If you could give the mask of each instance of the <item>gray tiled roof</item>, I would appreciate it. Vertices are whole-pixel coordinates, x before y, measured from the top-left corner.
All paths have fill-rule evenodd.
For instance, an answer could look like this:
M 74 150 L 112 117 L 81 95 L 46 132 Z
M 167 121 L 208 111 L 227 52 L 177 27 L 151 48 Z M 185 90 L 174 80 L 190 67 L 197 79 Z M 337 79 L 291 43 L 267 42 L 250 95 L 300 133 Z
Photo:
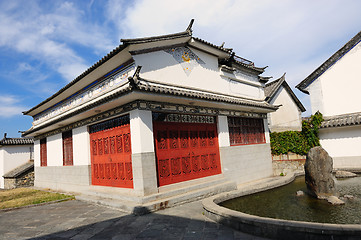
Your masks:
M 359 125 L 361 124 L 361 112 L 357 112 L 359 113 L 355 113 L 340 115 L 328 117 L 324 117 L 324 120 L 321 125 L 321 128 L 340 127 L 344 126 Z
M 282 84 L 284 80 L 284 79 L 283 75 L 282 77 L 271 82 L 266 84 L 265 87 L 264 91 L 266 98 L 272 98 Z
M 304 88 L 306 88 L 316 79 L 320 76 L 329 68 L 334 64 L 348 52 L 361 41 L 361 31 L 357 34 L 348 42 L 341 48 L 322 64 L 313 72 L 295 87 L 299 89 L 299 90 L 307 94 L 308 94 L 307 90 Z
M 231 96 L 212 92 L 208 92 L 202 89 L 197 89 L 162 83 L 160 83 L 144 79 L 138 76 L 141 68 L 142 67 L 138 66 L 133 76 L 128 78 L 128 82 L 117 92 L 113 94 L 101 99 L 86 106 L 61 117 L 53 121 L 48 122 L 40 127 L 34 128 L 33 127 L 26 131 L 23 135 L 24 136 L 32 133 L 49 126 L 55 123 L 66 119 L 93 108 L 113 99 L 118 98 L 128 93 L 135 91 L 150 92 L 156 94 L 161 94 L 185 97 L 192 99 L 201 99 L 211 101 L 221 102 L 240 105 L 241 106 L 257 107 L 258 108 L 272 110 L 277 110 L 278 107 L 270 104 L 263 100 L 258 101 L 244 98 Z
M 20 175 L 33 169 L 34 169 L 34 162 L 32 161 L 30 161 L 14 169 L 7 173 L 2 177 L 7 178 L 14 178 L 20 176 Z
M 294 93 L 286 81 L 285 76 L 286 73 L 284 73 L 283 76 L 265 85 L 265 93 L 266 101 L 269 102 L 271 101 L 277 92 L 280 87 L 283 86 L 288 93 L 289 93 L 291 97 L 294 101 L 298 107 L 302 112 L 305 112 L 306 110 L 302 103 L 300 101 Z
M 231 53 L 233 49 L 231 48 L 225 48 L 222 46 L 218 46 L 216 45 L 201 39 L 196 37 L 193 37 L 191 38 L 202 43 L 210 46 L 222 51 L 229 53 Z
M 121 39 L 121 41 L 124 45 L 137 44 L 152 42 L 167 40 L 176 39 L 176 38 L 191 37 L 192 35 L 190 31 L 186 31 L 178 33 L 157 36 L 140 38 L 128 39 Z
M 28 110 L 23 112 L 24 115 L 28 115 L 29 113 L 45 104 L 61 94 L 68 89 L 74 85 L 86 76 L 120 52 L 124 50 L 127 46 L 131 44 L 135 44 L 173 39 L 187 37 L 189 37 L 197 41 L 227 53 L 228 54 L 232 54 L 232 49 L 228 48 L 224 48 L 223 45 L 219 46 L 213 44 L 198 38 L 192 36 L 192 30 L 191 28 L 194 20 L 192 20 L 186 31 L 181 32 L 172 34 L 158 36 L 141 38 L 129 39 L 121 39 L 122 43 L 108 54 L 72 81 L 62 88 L 57 92 L 48 98 L 37 105 Z M 235 61 L 239 64 L 247 68 L 252 69 L 261 73 L 264 71 L 264 68 L 255 67 L 254 65 L 244 63 L 237 61 Z
M 4 137 L 1 141 L 0 139 L 0 145 L 27 145 L 32 144 L 34 143 L 33 138 L 8 138 Z
M 160 83 L 144 79 L 136 75 L 141 70 L 138 66 L 137 72 L 134 77 L 129 79 L 131 83 L 133 89 L 137 89 L 143 91 L 151 92 L 170 95 L 181 96 L 193 98 L 202 99 L 210 101 L 216 101 L 246 106 L 263 108 L 275 110 L 279 108 L 270 104 L 265 101 L 260 101 L 254 100 L 217 93 L 203 90 L 169 84 Z

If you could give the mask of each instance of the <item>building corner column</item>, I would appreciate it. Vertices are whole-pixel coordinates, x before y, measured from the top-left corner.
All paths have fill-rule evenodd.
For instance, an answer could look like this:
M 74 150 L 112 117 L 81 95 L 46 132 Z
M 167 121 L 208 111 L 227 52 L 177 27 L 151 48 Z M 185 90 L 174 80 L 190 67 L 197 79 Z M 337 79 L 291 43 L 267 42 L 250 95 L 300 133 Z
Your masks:
M 131 143 L 132 153 L 133 182 L 134 190 L 136 193 L 142 196 L 153 194 L 158 192 L 157 178 L 156 163 L 154 148 L 153 125 L 152 120 L 152 113 L 151 111 L 135 109 L 130 112 Z
M 229 147 L 230 145 L 229 131 L 228 124 L 228 120 L 227 116 L 218 116 L 217 126 L 218 130 L 218 135 L 219 147 Z
M 266 143 L 270 143 L 270 132 L 268 124 L 268 118 L 264 119 L 263 118 L 264 127 L 264 131 Z

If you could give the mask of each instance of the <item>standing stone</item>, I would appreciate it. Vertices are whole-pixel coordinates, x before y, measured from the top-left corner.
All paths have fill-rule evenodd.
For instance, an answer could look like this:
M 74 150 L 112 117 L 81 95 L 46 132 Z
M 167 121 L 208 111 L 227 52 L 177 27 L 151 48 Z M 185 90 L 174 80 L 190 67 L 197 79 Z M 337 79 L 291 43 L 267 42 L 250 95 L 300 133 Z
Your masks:
M 320 199 L 325 199 L 329 197 L 338 195 L 335 187 L 335 183 L 332 174 L 333 167 L 333 163 L 332 159 L 326 151 L 322 147 L 318 146 L 311 149 L 310 150 L 307 155 L 306 162 L 304 166 L 305 170 L 305 180 L 309 193 L 314 196 Z

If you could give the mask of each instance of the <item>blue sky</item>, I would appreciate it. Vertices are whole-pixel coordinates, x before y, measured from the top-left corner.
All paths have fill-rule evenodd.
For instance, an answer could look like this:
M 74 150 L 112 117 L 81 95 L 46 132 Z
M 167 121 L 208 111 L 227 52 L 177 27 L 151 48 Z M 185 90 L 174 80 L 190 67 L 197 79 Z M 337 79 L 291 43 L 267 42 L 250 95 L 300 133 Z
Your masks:
M 242 0 L 238 1 L 226 0 L 219 1 L 193 0 L 142 0 L 128 1 L 116 0 L 68 1 L 64 0 L 36 1 L 0 0 L 0 139 L 6 131 L 9 137 L 20 137 L 19 131 L 30 129 L 32 118 L 21 113 L 44 100 L 76 77 L 120 44 L 119 39 L 124 38 L 143 37 L 184 31 L 190 20 L 194 17 L 193 35 L 218 45 L 225 41 L 225 47 L 233 48 L 237 55 L 253 61 L 260 67 L 269 66 L 263 75 L 276 79 L 286 72 L 286 79 L 308 110 L 306 114 L 310 113 L 309 97 L 293 88 L 361 30 L 361 1 L 355 0 L 276 0 Z

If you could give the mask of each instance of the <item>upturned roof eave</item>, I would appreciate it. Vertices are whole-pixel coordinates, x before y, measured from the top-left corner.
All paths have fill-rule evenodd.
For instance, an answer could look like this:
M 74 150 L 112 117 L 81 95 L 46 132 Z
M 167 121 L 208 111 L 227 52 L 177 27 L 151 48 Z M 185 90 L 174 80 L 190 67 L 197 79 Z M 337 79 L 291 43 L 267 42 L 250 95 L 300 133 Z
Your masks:
M 127 87 L 122 90 L 122 91 L 115 93 L 111 96 L 107 97 L 109 100 L 121 97 L 122 95 L 127 94 L 134 92 L 149 92 L 149 93 L 173 96 L 178 97 L 183 97 L 195 100 L 204 100 L 214 102 L 220 102 L 228 104 L 237 105 L 249 108 L 262 109 L 267 112 L 271 112 L 277 110 L 279 106 L 275 106 L 266 102 L 262 100 L 257 100 L 247 99 L 239 97 L 234 96 L 230 96 L 219 93 L 209 92 L 203 90 L 171 85 L 163 83 L 156 83 L 150 80 L 142 79 L 144 78 L 139 77 L 140 67 L 138 67 L 135 72 L 133 77 L 128 78 Z M 93 103 L 86 107 L 81 109 L 74 113 L 74 112 L 65 115 L 58 119 L 54 119 L 48 122 L 41 126 L 37 127 L 33 127 L 24 132 L 22 136 L 28 136 L 37 132 L 55 123 L 57 123 L 69 117 L 69 115 L 76 115 L 93 108 L 104 104 L 106 99 L 102 98 Z
M 222 46 L 218 46 L 210 43 L 199 38 L 192 37 L 192 25 L 195 20 L 192 19 L 188 27 L 185 31 L 177 33 L 158 36 L 142 38 L 126 39 L 121 39 L 122 44 L 120 45 L 88 69 L 72 81 L 66 85 L 54 94 L 32 108 L 28 110 L 23 112 L 24 115 L 28 115 L 32 116 L 38 113 L 35 111 L 40 108 L 62 94 L 67 90 L 83 79 L 95 70 L 116 55 L 128 47 L 133 44 L 142 44 L 152 42 L 181 38 L 189 37 L 191 39 L 203 44 L 214 49 L 230 56 L 232 53 L 232 49 L 226 48 Z M 258 73 L 263 73 L 264 68 L 260 68 L 252 66 L 245 66 L 247 64 L 237 63 L 244 67 L 257 72 Z M 63 98 L 64 100 L 68 95 Z M 190 40 L 186 40 L 189 42 Z

